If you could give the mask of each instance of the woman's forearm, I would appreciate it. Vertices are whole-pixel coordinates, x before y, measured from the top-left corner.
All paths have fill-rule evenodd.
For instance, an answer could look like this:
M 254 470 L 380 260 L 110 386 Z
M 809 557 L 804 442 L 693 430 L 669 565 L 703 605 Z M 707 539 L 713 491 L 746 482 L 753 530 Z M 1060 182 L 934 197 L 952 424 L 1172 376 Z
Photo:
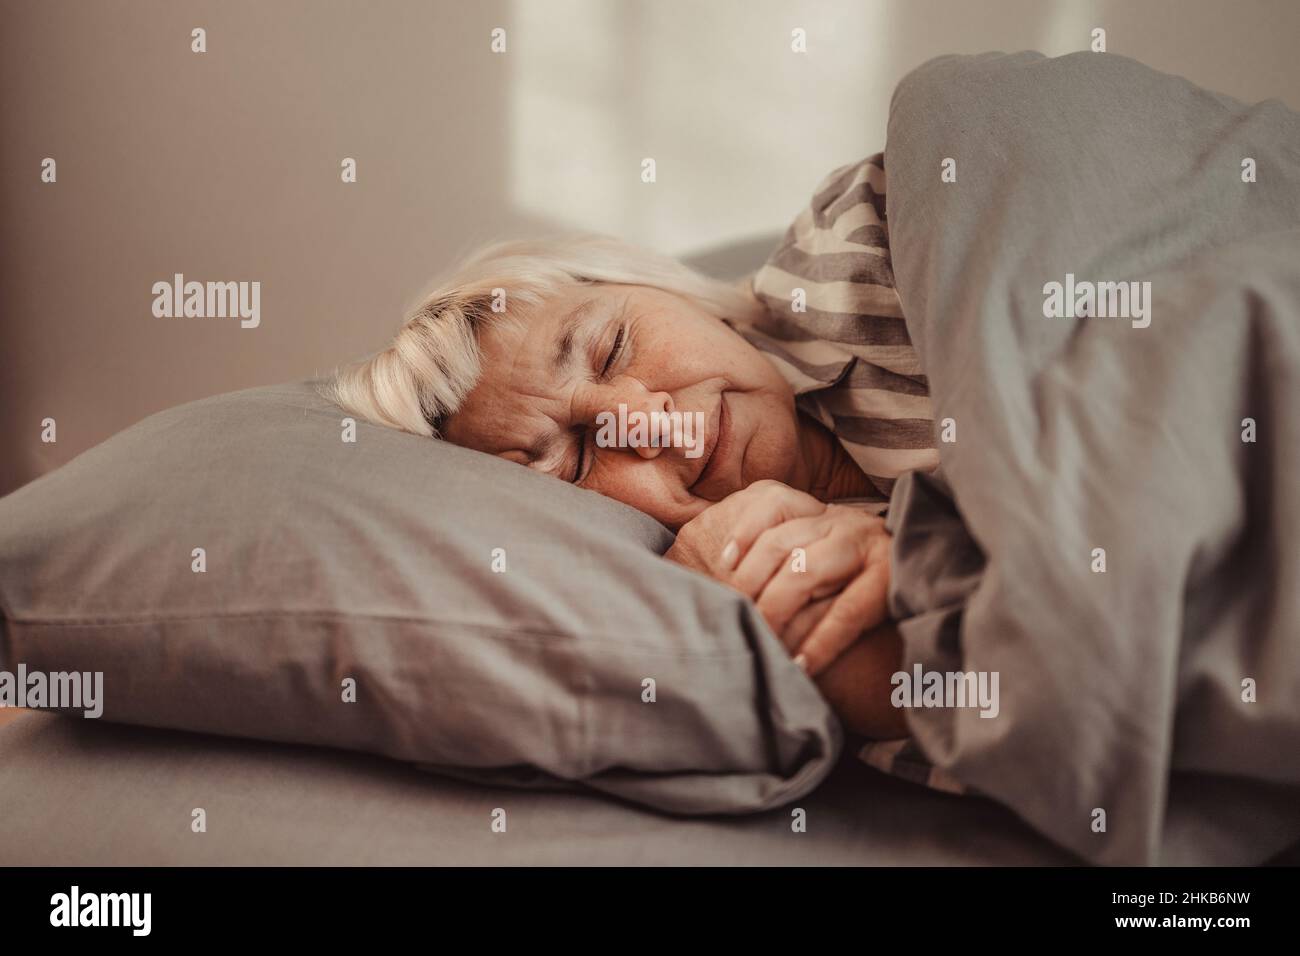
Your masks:
M 902 710 L 891 706 L 890 699 L 892 690 L 891 677 L 901 669 L 902 642 L 893 622 L 887 622 L 863 636 L 816 679 L 817 685 L 848 730 L 875 739 L 905 738 L 909 733 Z

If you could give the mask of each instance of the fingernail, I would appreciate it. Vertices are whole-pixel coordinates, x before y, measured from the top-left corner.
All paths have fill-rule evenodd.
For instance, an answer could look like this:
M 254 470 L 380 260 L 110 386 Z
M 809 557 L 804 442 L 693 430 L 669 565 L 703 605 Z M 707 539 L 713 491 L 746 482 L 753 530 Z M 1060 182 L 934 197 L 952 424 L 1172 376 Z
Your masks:
M 808 663 L 805 655 L 799 654 L 792 660 L 800 669 L 806 673 L 808 672 Z
M 724 548 L 721 554 L 721 560 L 724 571 L 733 569 L 737 561 L 739 554 L 739 548 L 737 542 L 731 540 Z

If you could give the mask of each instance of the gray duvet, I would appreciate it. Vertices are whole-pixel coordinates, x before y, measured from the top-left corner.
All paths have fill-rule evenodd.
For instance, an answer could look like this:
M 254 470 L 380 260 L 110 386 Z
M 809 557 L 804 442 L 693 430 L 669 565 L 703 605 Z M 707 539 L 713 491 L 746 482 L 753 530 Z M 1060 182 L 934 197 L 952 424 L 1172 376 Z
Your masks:
M 894 94 L 886 155 L 889 226 L 898 290 L 932 390 L 937 430 L 951 418 L 938 476 L 910 475 L 896 487 L 891 505 L 896 567 L 891 602 L 904 634 L 906 667 L 939 672 L 999 672 L 1000 712 L 984 719 L 975 708 L 919 707 L 907 711 L 916 740 L 939 769 L 1006 804 L 1054 841 L 1097 863 L 1156 863 L 1167 859 L 1173 813 L 1211 793 L 1216 822 L 1240 820 L 1240 844 L 1211 838 L 1178 862 L 1240 862 L 1263 858 L 1300 835 L 1300 117 L 1274 101 L 1247 106 L 1118 56 L 1086 53 L 1055 59 L 1024 53 L 940 58 L 911 73 Z M 1117 283 L 1137 282 L 1126 310 Z

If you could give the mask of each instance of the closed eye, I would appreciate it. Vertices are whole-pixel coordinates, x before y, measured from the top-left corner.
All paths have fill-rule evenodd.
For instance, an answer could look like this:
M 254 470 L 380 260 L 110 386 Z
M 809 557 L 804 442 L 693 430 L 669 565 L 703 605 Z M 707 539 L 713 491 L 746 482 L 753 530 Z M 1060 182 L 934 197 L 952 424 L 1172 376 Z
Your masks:
M 623 350 L 626 339 L 626 325 L 620 325 L 610 351 L 601 369 L 598 377 L 602 380 L 606 379 L 610 371 L 616 363 Z M 583 466 L 586 447 L 586 429 L 577 429 L 576 433 L 578 437 L 578 449 L 577 460 L 573 471 L 569 479 L 570 483 L 577 484 L 583 477 Z
M 624 346 L 626 326 L 620 326 L 617 333 L 609 354 L 600 372 L 600 378 L 604 379 L 608 374 L 620 355 Z
M 586 433 L 584 429 L 579 429 L 576 431 L 577 437 L 577 460 L 572 474 L 569 479 L 570 483 L 577 484 L 583 476 L 583 471 L 584 453 L 586 445 Z

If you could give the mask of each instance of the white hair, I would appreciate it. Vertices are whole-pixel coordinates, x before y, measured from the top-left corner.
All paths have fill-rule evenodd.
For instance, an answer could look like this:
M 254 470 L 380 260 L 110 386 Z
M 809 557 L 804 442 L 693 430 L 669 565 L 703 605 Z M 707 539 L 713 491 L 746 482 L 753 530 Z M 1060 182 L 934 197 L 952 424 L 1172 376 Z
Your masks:
M 570 286 L 602 283 L 640 285 L 680 295 L 716 317 L 743 320 L 762 308 L 745 286 L 711 279 L 675 260 L 608 236 L 582 234 L 531 240 L 502 241 L 487 245 L 458 263 L 413 309 L 390 344 L 370 357 L 337 370 L 323 388 L 324 395 L 350 413 L 376 423 L 425 436 L 438 437 L 442 421 L 458 410 L 483 373 L 478 336 L 487 323 L 520 320 L 517 306 L 536 307 Z M 492 305 L 503 289 L 508 307 L 505 312 L 493 312 Z

